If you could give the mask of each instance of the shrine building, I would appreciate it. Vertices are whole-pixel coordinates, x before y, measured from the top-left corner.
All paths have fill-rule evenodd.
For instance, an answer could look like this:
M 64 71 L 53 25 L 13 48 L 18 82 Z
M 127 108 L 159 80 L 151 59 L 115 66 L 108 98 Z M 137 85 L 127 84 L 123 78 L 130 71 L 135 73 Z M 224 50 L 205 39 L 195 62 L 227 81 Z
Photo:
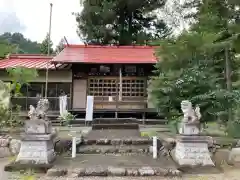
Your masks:
M 6 71 L 7 68 L 19 67 L 34 68 L 38 70 L 39 76 L 30 83 L 30 85 L 22 87 L 22 96 L 13 98 L 13 103 L 20 105 L 23 114 L 27 112 L 30 104 L 35 106 L 40 97 L 44 97 L 46 81 L 46 70 L 48 67 L 48 86 L 47 95 L 50 102 L 50 113 L 55 114 L 59 114 L 59 98 L 61 91 L 64 91 L 68 98 L 68 110 L 81 118 L 85 117 L 86 101 L 88 95 L 94 96 L 94 117 L 135 117 L 139 119 L 150 118 L 156 115 L 156 110 L 149 100 L 149 80 L 155 64 L 157 60 L 154 55 L 155 51 L 155 47 L 147 46 L 105 46 L 83 45 L 68 45 L 55 57 L 51 56 L 31 54 L 12 54 L 0 61 L 0 80 L 7 82 L 11 81 Z

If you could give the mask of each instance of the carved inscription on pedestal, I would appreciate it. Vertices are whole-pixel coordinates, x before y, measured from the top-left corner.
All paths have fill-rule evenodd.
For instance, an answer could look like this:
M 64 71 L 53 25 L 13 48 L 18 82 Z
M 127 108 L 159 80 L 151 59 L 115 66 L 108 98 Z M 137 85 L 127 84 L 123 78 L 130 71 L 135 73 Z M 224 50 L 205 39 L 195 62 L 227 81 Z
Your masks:
M 179 164 L 198 165 L 214 165 L 210 157 L 210 155 L 208 149 L 208 144 L 206 143 L 184 143 L 178 142 L 176 146 L 176 157 L 179 161 Z
M 17 162 L 18 160 L 25 161 L 35 161 L 35 163 L 49 163 L 47 162 L 53 158 L 50 157 L 54 157 L 54 150 L 51 142 L 49 141 L 38 141 L 40 142 L 32 141 L 24 141 L 26 142 L 22 142 L 22 143 L 19 155 L 18 154 Z

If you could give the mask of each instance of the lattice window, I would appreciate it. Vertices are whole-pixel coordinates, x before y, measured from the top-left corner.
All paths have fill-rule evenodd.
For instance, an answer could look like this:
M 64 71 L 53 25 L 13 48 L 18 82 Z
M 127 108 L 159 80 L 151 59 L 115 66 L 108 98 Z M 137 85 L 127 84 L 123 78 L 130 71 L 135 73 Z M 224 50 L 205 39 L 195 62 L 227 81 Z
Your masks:
M 97 79 L 91 78 L 93 79 L 89 79 L 89 85 L 88 92 L 89 90 L 89 95 L 98 96 L 116 96 L 116 91 L 117 93 L 116 86 L 116 79 Z
M 122 83 L 122 96 L 126 96 L 127 97 L 131 96 L 136 97 L 141 97 L 145 96 L 145 80 L 143 79 L 135 80 L 137 79 L 131 79 L 127 80 L 123 80 Z
M 120 90 L 120 85 L 118 82 L 118 89 L 116 85 L 117 85 L 118 79 L 110 79 L 91 78 L 89 81 L 88 89 L 89 95 L 98 96 L 116 96 Z M 145 79 L 123 79 L 122 82 L 122 96 L 125 97 L 144 97 L 146 92 L 146 86 Z

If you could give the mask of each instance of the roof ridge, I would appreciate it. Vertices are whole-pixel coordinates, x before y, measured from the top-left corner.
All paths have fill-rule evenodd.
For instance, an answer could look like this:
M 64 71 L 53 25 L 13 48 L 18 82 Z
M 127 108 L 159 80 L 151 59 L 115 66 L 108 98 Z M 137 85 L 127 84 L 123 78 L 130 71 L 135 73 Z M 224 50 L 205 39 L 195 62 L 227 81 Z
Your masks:
M 74 44 L 68 44 L 70 45 L 65 45 L 65 47 L 72 48 L 112 48 L 116 49 L 114 48 L 130 49 L 135 49 L 133 48 L 140 49 L 152 49 L 157 46 L 141 45 L 90 45 Z
M 11 59 L 15 58 L 24 59 L 28 58 L 29 59 L 51 59 L 55 56 L 48 56 L 44 54 L 10 54 L 7 58 L 7 59 Z

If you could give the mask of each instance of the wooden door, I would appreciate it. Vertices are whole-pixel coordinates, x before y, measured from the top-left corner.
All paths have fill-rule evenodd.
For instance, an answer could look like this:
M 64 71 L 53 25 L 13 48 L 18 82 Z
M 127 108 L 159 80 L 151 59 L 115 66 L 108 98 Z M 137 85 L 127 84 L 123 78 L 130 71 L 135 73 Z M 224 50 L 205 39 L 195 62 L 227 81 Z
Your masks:
M 87 80 L 85 79 L 77 79 L 73 81 L 73 109 L 82 109 L 86 108 L 86 103 L 87 87 Z

